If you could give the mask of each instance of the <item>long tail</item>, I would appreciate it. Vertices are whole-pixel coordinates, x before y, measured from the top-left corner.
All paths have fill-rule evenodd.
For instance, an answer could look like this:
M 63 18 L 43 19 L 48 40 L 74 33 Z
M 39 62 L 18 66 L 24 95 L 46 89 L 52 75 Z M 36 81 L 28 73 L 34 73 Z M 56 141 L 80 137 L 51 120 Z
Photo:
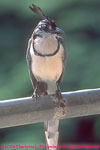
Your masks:
M 56 147 L 58 143 L 59 134 L 58 130 L 59 124 L 59 120 L 49 120 L 44 122 L 44 126 L 45 132 L 46 142 L 48 146 L 54 146 Z M 36 95 L 40 96 L 42 95 L 57 94 L 55 95 L 59 98 L 58 99 L 62 98 L 61 95 L 59 88 L 57 85 L 57 83 L 53 81 L 48 81 L 47 83 L 39 82 L 38 81 L 37 87 L 34 92 L 36 94 L 33 94 L 34 97 L 34 95 L 38 96 Z M 57 148 L 53 148 L 53 150 L 57 150 Z M 48 149 L 51 150 L 51 149 L 52 148 Z
M 49 120 L 44 122 L 45 132 L 46 142 L 48 146 L 54 146 L 56 147 L 52 149 L 54 150 L 57 150 L 56 146 L 58 145 L 59 131 L 58 130 L 59 124 L 59 120 Z M 47 89 L 48 94 L 56 94 L 59 89 L 58 90 L 57 84 L 53 82 L 51 84 L 49 81 L 48 86 L 48 91 Z M 49 149 L 51 150 L 51 148 Z
M 57 146 L 58 143 L 59 133 L 58 129 L 59 125 L 59 120 L 48 120 L 50 121 L 45 121 L 44 123 L 45 133 L 46 141 L 48 146 L 55 146 L 55 148 L 53 148 L 53 150 L 57 150 L 56 146 Z

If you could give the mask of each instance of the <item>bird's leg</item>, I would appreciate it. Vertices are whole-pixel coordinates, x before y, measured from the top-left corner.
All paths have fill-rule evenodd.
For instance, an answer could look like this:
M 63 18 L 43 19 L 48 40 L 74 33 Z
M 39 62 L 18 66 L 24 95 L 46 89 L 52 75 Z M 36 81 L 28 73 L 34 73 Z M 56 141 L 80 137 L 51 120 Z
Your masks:
M 32 97 L 36 98 L 39 97 L 40 97 L 39 90 L 39 83 L 37 81 L 37 84 L 35 88 L 34 87 L 34 91 Z
M 60 101 L 62 98 L 62 96 L 61 91 L 59 87 L 58 82 L 57 85 L 56 98 L 58 98 Z
M 42 95 L 48 95 L 47 90 L 47 85 L 46 84 L 42 82 L 38 82 L 36 88 L 34 90 L 33 96 L 31 97 L 36 97 L 36 98 L 41 96 Z
M 58 98 L 59 104 L 58 111 L 56 115 L 55 115 L 57 119 L 57 115 L 58 117 L 60 113 L 60 115 L 65 115 L 66 113 L 66 106 L 65 108 L 66 104 L 66 103 L 63 97 L 62 96 L 58 83 L 57 85 L 56 98 Z
M 40 97 L 38 93 L 38 89 L 36 85 L 36 89 L 35 87 L 32 97 L 35 98 Z

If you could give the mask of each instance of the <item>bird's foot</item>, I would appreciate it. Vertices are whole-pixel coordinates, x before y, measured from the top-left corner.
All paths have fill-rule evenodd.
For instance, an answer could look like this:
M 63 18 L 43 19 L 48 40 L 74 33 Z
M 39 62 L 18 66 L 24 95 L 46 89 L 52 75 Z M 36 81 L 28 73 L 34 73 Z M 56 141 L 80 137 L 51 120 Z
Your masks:
M 33 93 L 32 98 L 35 98 L 36 101 L 39 96 L 40 98 L 40 96 L 38 92 L 37 88 L 36 88 Z
M 58 89 L 57 89 L 56 93 L 56 97 L 59 101 L 60 100 L 62 99 L 62 95 L 60 90 Z
M 33 93 L 32 98 L 33 98 L 37 99 L 38 97 L 48 95 L 48 93 L 46 92 L 38 92 L 36 89 Z
M 36 98 L 41 97 L 37 94 L 39 93 L 33 93 L 32 98 Z

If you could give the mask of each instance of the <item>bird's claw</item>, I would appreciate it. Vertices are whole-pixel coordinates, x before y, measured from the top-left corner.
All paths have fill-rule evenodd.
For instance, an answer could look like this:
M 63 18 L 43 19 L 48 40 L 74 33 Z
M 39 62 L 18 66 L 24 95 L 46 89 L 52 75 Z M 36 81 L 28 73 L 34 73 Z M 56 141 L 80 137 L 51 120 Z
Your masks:
M 38 93 L 36 92 L 34 92 L 32 96 L 32 99 L 33 97 L 36 101 L 38 97 L 40 97 Z

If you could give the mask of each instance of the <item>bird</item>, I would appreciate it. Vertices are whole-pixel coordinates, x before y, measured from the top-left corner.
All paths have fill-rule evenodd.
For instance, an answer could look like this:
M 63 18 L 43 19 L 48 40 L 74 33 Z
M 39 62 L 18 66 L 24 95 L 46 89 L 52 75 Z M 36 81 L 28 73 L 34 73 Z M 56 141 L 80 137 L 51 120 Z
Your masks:
M 62 34 L 65 32 L 57 26 L 54 20 L 53 20 L 44 13 L 41 8 L 33 4 L 31 4 L 33 5 L 28 7 L 37 15 L 41 18 L 41 20 L 36 27 L 33 32 L 30 39 L 29 38 L 28 45 L 26 55 L 27 62 L 29 70 L 29 72 L 32 84 L 34 91 L 32 97 L 38 98 L 39 97 L 47 95 L 56 95 L 56 97 L 58 100 L 62 99 L 62 95 L 59 86 L 62 81 L 63 81 L 64 75 L 64 71 L 66 59 L 66 55 L 64 46 L 64 42 L 63 38 L 58 34 Z M 59 124 L 59 120 L 49 120 L 44 122 L 45 133 L 46 139 L 47 144 L 51 146 L 53 145 L 57 145 L 58 141 L 59 133 L 58 128 Z

